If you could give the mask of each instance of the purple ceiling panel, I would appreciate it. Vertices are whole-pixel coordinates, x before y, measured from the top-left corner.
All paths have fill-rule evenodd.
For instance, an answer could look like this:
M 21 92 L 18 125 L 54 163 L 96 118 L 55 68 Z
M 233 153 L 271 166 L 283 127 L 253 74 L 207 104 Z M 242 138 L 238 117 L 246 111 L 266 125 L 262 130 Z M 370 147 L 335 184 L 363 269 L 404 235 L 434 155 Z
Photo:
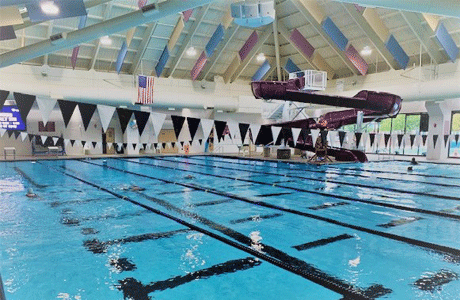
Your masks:
M 315 50 L 315 49 L 305 38 L 297 29 L 294 29 L 291 33 L 290 38 L 291 40 L 302 52 L 304 54 L 308 57 L 312 56 Z
M 350 44 L 348 48 L 346 49 L 345 54 L 347 57 L 358 70 L 361 74 L 361 75 L 365 75 L 366 74 L 368 69 L 368 65 L 366 61 L 361 57 L 356 49 Z
M 3 40 L 7 40 L 16 39 L 16 35 L 13 26 L 0 26 L 0 41 Z
M 191 71 L 191 76 L 192 80 L 196 80 L 207 61 L 207 57 L 205 51 L 203 51 L 199 58 L 197 60 L 192 70 Z
M 191 16 L 193 12 L 193 9 L 189 9 L 189 10 L 182 12 L 184 20 L 184 22 L 187 22 Z
M 241 60 L 244 60 L 255 45 L 257 44 L 258 40 L 258 36 L 256 31 L 253 31 L 253 32 L 240 50 L 239 53 Z

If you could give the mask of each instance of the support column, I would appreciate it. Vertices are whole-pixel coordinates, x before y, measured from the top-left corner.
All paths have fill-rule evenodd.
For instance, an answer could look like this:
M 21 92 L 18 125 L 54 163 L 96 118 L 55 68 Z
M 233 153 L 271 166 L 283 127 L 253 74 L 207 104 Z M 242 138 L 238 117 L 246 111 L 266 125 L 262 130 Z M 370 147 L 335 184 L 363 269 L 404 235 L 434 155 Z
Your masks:
M 444 135 L 450 133 L 451 111 L 447 106 L 445 101 L 441 102 L 427 101 L 425 104 L 429 117 L 428 137 L 427 142 L 427 160 L 435 160 L 446 159 L 448 155 L 448 147 L 445 147 L 444 140 Z M 433 135 L 439 135 L 435 145 L 433 143 Z

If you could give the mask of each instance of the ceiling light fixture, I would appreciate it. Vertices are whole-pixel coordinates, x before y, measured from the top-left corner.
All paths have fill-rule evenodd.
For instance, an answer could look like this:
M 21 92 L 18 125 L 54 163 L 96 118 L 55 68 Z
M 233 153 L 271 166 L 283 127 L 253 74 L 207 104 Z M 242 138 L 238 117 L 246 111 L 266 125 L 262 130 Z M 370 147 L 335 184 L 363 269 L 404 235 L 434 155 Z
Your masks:
M 265 53 L 259 53 L 256 58 L 257 61 L 260 62 L 264 62 L 266 59 L 265 55 L 263 54 Z
M 368 56 L 372 54 L 372 50 L 369 46 L 365 46 L 361 51 L 360 54 L 364 56 Z
M 171 107 L 169 107 L 168 110 L 171 111 L 175 111 L 175 108 Z
M 188 48 L 186 52 L 187 56 L 192 57 L 196 56 L 197 52 L 196 48 L 192 46 Z
M 103 36 L 100 38 L 100 42 L 102 45 L 106 45 L 107 46 L 112 44 L 112 41 L 109 36 Z
M 55 16 L 59 14 L 60 13 L 60 9 L 59 8 L 54 2 L 55 1 L 41 1 L 40 3 L 40 7 L 42 11 L 45 15 Z

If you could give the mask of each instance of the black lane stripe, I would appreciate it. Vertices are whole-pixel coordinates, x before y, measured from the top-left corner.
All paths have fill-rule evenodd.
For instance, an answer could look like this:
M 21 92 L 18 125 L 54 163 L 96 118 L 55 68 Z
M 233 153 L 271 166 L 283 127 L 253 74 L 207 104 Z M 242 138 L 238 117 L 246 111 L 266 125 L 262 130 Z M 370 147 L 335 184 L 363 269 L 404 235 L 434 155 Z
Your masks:
M 404 218 L 396 220 L 393 220 L 388 223 L 384 224 L 380 224 L 376 226 L 387 228 L 399 226 L 414 222 L 418 220 L 424 219 L 420 217 L 413 217 L 411 218 Z
M 309 249 L 326 245 L 335 242 L 347 239 L 353 238 L 353 236 L 348 234 L 343 234 L 341 235 L 318 240 L 295 246 L 291 247 L 294 248 L 299 251 L 301 251 Z
M 165 195 L 180 194 L 190 192 L 195 190 L 191 189 L 187 189 L 189 190 L 183 189 L 185 190 L 176 191 L 172 191 L 166 192 L 156 193 L 159 195 Z
M 288 195 L 293 194 L 289 192 L 281 192 L 279 193 L 263 194 L 255 195 L 255 197 L 271 197 L 275 196 Z
M 387 238 L 423 248 L 445 255 L 445 254 L 460 257 L 460 250 L 458 249 L 423 241 L 401 236 L 355 225 L 346 223 L 332 219 L 308 213 L 271 204 L 253 200 L 225 192 L 219 191 L 215 189 L 202 187 L 194 184 L 185 184 L 177 182 L 175 183 L 179 185 L 198 189 L 219 195 L 234 199 L 255 205 L 261 206 L 302 216 L 318 220 L 348 228 Z M 156 180 L 163 180 L 166 182 L 170 182 L 169 180 L 156 178 L 151 176 L 128 171 L 109 166 L 104 166 L 87 161 L 82 161 L 82 162 L 95 165 L 100 167 L 104 167 L 123 172 L 139 176 Z M 131 162 L 135 164 L 139 162 Z
M 419 195 L 433 197 L 450 200 L 460 201 L 460 197 L 433 194 L 421 192 L 399 189 L 387 187 L 373 186 L 357 183 L 352 183 L 334 180 L 332 179 L 327 179 L 327 182 L 356 187 L 375 189 L 400 193 L 415 195 Z M 157 160 L 190 165 L 191 164 L 210 168 L 214 168 L 231 170 L 268 175 L 282 177 L 301 179 L 319 182 L 323 182 L 326 180 L 324 179 L 311 178 L 302 176 L 294 175 L 283 174 L 273 173 L 261 171 L 252 170 L 248 171 L 248 170 L 231 167 L 211 166 L 204 164 L 193 163 L 181 161 L 175 161 L 162 158 L 154 157 L 148 157 L 149 159 L 153 159 Z M 193 172 L 192 170 L 188 172 Z
M 113 197 L 109 198 L 98 198 L 88 199 L 78 200 L 60 201 L 54 201 L 50 203 L 50 206 L 53 207 L 57 207 L 63 205 L 85 204 L 88 203 L 103 201 L 107 201 L 116 200 L 116 198 Z
M 338 168 L 334 168 L 329 165 L 327 169 L 323 171 L 319 170 L 311 169 L 304 169 L 296 167 L 300 165 L 306 166 L 306 163 L 297 162 L 273 161 L 267 161 L 262 159 L 252 158 L 242 158 L 231 156 L 211 155 L 222 159 L 217 163 L 225 163 L 263 167 L 262 165 L 241 163 L 242 162 L 231 162 L 228 160 L 243 160 L 273 163 L 290 166 L 296 166 L 295 171 L 305 171 L 324 174 L 331 173 L 344 176 L 350 176 L 368 178 L 374 177 L 370 175 L 351 173 L 353 174 L 349 174 Z M 361 172 L 378 173 L 384 173 L 404 175 L 408 175 L 426 177 L 434 177 L 456 179 L 460 179 L 460 177 L 443 177 L 443 175 L 431 175 L 427 174 L 415 173 L 407 174 L 409 173 L 387 171 L 373 170 L 353 168 L 346 168 L 345 171 L 349 170 Z M 399 179 L 384 177 L 376 177 L 375 178 L 384 180 L 401 182 L 420 183 L 420 181 L 413 180 L 407 179 Z M 423 184 L 440 186 L 453 187 L 460 187 L 460 185 L 447 183 L 422 182 Z M 180 157 L 189 159 L 203 161 L 207 161 L 197 156 L 190 157 L 184 156 L 178 156 Z M 282 169 L 289 170 L 294 170 L 289 167 L 282 167 Z
M 61 218 L 61 223 L 64 225 L 74 226 L 78 226 L 83 221 L 96 221 L 112 219 L 116 219 L 118 220 L 140 216 L 147 213 L 148 212 L 144 210 L 136 212 L 120 214 L 116 215 L 104 215 L 98 216 L 84 217 L 79 219 L 77 218 L 73 218 L 65 217 Z
M 300 265 L 294 266 L 260 252 L 252 248 L 225 238 L 219 235 L 188 222 L 134 200 L 103 187 L 68 173 L 59 170 L 50 166 L 46 166 L 49 168 L 93 187 L 111 194 L 121 199 L 144 208 L 145 209 L 183 225 L 191 229 L 202 233 L 210 237 L 220 241 L 228 245 L 246 252 L 294 274 L 298 275 L 346 297 L 351 297 L 351 299 L 364 300 L 375 299 L 365 295 L 362 290 L 327 274 L 313 267 L 302 261 Z M 248 242 L 249 238 L 240 233 L 236 233 L 244 240 Z M 282 254 L 282 252 L 273 248 L 274 253 Z M 80 161 L 103 167 L 109 167 L 99 165 L 84 161 Z M 271 247 L 265 246 L 264 250 L 271 249 Z M 293 262 L 298 259 L 293 258 Z
M 14 170 L 18 173 L 29 182 L 34 186 L 38 188 L 45 188 L 48 186 L 46 185 L 39 184 L 35 181 L 23 171 L 19 168 L 18 167 L 14 167 Z
M 235 201 L 232 199 L 222 199 L 224 200 L 220 200 L 210 201 L 202 202 L 194 204 L 191 204 L 191 206 L 199 207 L 204 206 L 209 206 L 221 204 Z
M 165 238 L 169 238 L 175 235 L 183 233 L 190 232 L 190 229 L 178 229 L 180 230 L 167 231 L 169 232 L 150 233 L 139 235 L 122 238 L 113 240 L 105 241 L 100 241 L 96 239 L 89 240 L 83 241 L 83 246 L 89 251 L 93 252 L 94 254 L 98 254 L 105 253 L 108 247 L 113 245 L 131 243 L 137 243 L 149 240 L 155 240 Z
M 337 206 L 349 205 L 349 203 L 347 202 L 338 202 L 334 203 L 327 203 L 317 206 L 308 207 L 309 209 L 314 210 L 318 210 L 325 209 Z
M 214 265 L 208 268 L 170 278 L 166 280 L 154 282 L 145 285 L 131 277 L 119 281 L 120 285 L 116 287 L 123 292 L 124 299 L 143 300 L 150 300 L 148 294 L 157 291 L 162 291 L 168 289 L 172 289 L 176 287 L 199 279 L 201 280 L 206 279 L 212 276 L 227 274 L 247 270 L 260 265 L 261 262 L 251 257 L 247 257 L 247 258 L 235 260 L 231 260 L 220 264 Z
M 276 214 L 270 214 L 257 216 L 253 216 L 246 218 L 239 219 L 230 221 L 230 224 L 236 224 L 250 222 L 254 221 L 258 221 L 266 219 L 270 219 L 282 216 L 282 214 L 278 213 L 274 213 Z
M 421 278 L 414 282 L 414 285 L 420 289 L 421 290 L 427 291 L 434 292 L 441 286 L 459 278 L 458 274 L 450 270 L 447 270 L 443 269 L 432 275 L 430 276 L 426 276 Z
M 294 188 L 294 187 L 279 185 L 275 185 L 279 187 L 292 190 L 299 192 L 305 192 L 310 194 L 319 195 L 331 198 L 333 198 L 355 202 L 363 203 L 371 205 L 386 207 L 401 210 L 414 212 L 448 218 L 456 220 L 460 220 L 460 215 L 451 214 L 443 212 L 424 209 L 387 203 L 377 202 L 379 201 L 367 200 L 353 198 L 346 196 L 337 195 L 304 189 L 299 187 Z M 197 171 L 190 171 L 188 172 L 199 174 L 222 178 L 247 182 L 264 185 L 274 186 L 272 184 L 261 181 L 259 181 L 248 179 L 238 179 L 233 177 L 221 175 L 213 174 L 206 173 Z M 182 170 L 184 169 L 170 167 L 140 162 L 120 158 L 119 160 L 122 160 L 128 162 L 160 168 L 176 170 Z M 159 180 L 157 178 L 152 178 L 153 179 Z M 173 181 L 168 181 L 171 183 Z

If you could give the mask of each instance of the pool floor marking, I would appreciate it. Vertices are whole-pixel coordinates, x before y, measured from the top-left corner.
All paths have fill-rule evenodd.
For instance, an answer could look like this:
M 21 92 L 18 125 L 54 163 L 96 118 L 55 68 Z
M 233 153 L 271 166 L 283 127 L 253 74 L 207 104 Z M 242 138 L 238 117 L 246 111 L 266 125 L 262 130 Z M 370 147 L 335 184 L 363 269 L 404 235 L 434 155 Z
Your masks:
M 460 220 L 460 215 L 450 214 L 442 212 L 429 210 L 418 208 L 387 203 L 378 202 L 378 201 L 360 199 L 320 192 L 318 191 L 313 191 L 297 187 L 296 188 L 288 186 L 277 185 L 277 187 L 293 190 L 298 192 L 302 192 L 329 197 L 361 203 L 378 206 L 386 207 L 401 210 L 414 212 L 437 216 L 456 220 Z M 153 166 L 160 168 L 178 170 L 182 171 L 183 169 L 152 164 L 148 163 L 134 161 L 127 159 L 117 159 L 121 160 L 142 165 Z M 198 171 L 193 171 L 193 173 L 216 177 L 234 180 L 236 179 L 233 177 L 206 173 Z M 271 186 L 272 184 L 261 181 L 257 181 L 248 179 L 239 179 L 239 180 L 252 183 L 253 184 L 258 184 Z M 149 178 L 156 180 L 160 179 L 153 177 Z M 190 185 L 182 184 L 184 186 L 190 187 Z M 164 181 L 170 183 L 173 181 Z M 137 173 L 137 175 L 143 175 Z
M 61 224 L 65 225 L 74 226 L 78 226 L 83 221 L 94 221 L 94 220 L 98 221 L 100 220 L 115 219 L 119 220 L 120 219 L 129 218 L 133 217 L 140 216 L 147 213 L 147 211 L 143 210 L 131 213 L 125 213 L 116 215 L 104 215 L 98 216 L 84 217 L 79 219 L 77 218 L 72 218 L 65 216 L 61 218 Z
M 263 194 L 255 195 L 255 197 L 272 197 L 274 196 L 289 195 L 293 193 L 289 192 L 281 192 L 279 193 Z
M 23 171 L 19 168 L 18 167 L 14 167 L 14 170 L 33 185 L 38 188 L 46 188 L 47 186 L 48 185 L 43 185 L 39 184 L 36 182 L 29 176 Z
M 249 171 L 244 169 L 229 167 L 215 166 L 203 164 L 193 163 L 182 161 L 173 160 L 169 160 L 164 158 L 154 157 L 147 157 L 145 158 L 174 163 L 191 165 L 189 164 L 211 168 L 215 168 L 224 169 L 254 173 L 275 176 L 293 178 L 308 180 L 312 181 L 333 183 L 350 186 L 357 187 L 373 189 L 377 189 L 385 191 L 389 191 L 414 195 L 419 195 L 432 197 L 450 200 L 460 201 L 460 197 L 433 194 L 421 192 L 385 187 L 375 186 L 357 183 L 353 183 L 338 181 L 331 179 L 324 179 L 304 177 L 304 176 L 293 175 L 274 173 L 252 170 Z M 186 170 L 189 172 L 193 172 L 195 171 Z
M 92 202 L 105 201 L 110 201 L 115 200 L 117 199 L 113 197 L 107 198 L 109 197 L 105 198 L 95 198 L 79 200 L 60 201 L 54 201 L 50 203 L 50 206 L 53 207 L 57 207 L 63 205 L 83 204 L 84 204 Z
M 252 204 L 299 215 L 333 224 L 352 229 L 372 234 L 402 242 L 431 250 L 440 254 L 448 254 L 460 257 L 460 250 L 458 249 L 410 238 L 372 229 L 359 226 L 312 214 L 271 204 L 253 200 L 225 192 L 222 192 L 214 189 L 202 187 L 194 184 L 175 183 L 175 184 L 194 188 L 220 195 Z M 142 177 L 168 182 L 168 180 L 156 178 L 151 176 L 146 175 L 124 170 L 109 166 L 105 166 L 86 161 L 82 161 L 82 162 L 101 167 L 104 167 L 123 172 L 136 175 Z M 134 162 L 127 160 L 129 162 L 143 164 L 138 162 Z
M 93 252 L 94 254 L 98 254 L 105 253 L 108 247 L 112 245 L 119 244 L 133 243 L 137 243 L 149 240 L 155 240 L 163 238 L 169 238 L 177 234 L 185 233 L 190 231 L 190 229 L 180 229 L 166 232 L 154 233 L 150 233 L 122 238 L 104 242 L 96 239 L 88 240 L 83 242 L 84 247 L 89 251 Z
M 111 259 L 109 262 L 110 265 L 115 268 L 120 272 L 128 271 L 132 271 L 136 269 L 137 269 L 136 265 L 132 262 L 126 258 L 118 258 L 116 259 Z
M 418 217 L 413 217 L 409 218 L 403 218 L 395 220 L 390 221 L 390 222 L 385 224 L 381 224 L 377 225 L 377 226 L 385 228 L 388 228 L 402 225 L 410 223 L 423 219 L 424 218 Z
M 173 191 L 157 193 L 158 195 L 162 195 L 179 194 L 189 192 L 196 191 L 195 189 L 182 189 L 184 190 L 177 191 Z
M 421 290 L 433 292 L 437 290 L 441 290 L 442 288 L 441 286 L 459 278 L 458 274 L 450 270 L 443 269 L 435 273 L 430 276 L 424 276 L 413 283 L 413 284 Z
M 321 239 L 303 244 L 291 247 L 299 250 L 297 251 L 301 251 L 317 247 L 326 245 L 335 242 L 348 239 L 353 238 L 353 236 L 348 234 L 343 234 L 338 236 Z
M 221 204 L 235 201 L 232 199 L 221 199 L 223 200 L 218 200 L 202 202 L 197 203 L 193 204 L 190 205 L 193 206 L 200 207 L 203 206 L 209 206 Z
M 316 210 L 325 209 L 338 206 L 349 205 L 349 203 L 347 202 L 341 202 L 329 203 L 330 202 L 317 206 L 307 207 L 312 210 Z
M 120 285 L 116 287 L 123 292 L 124 299 L 143 300 L 149 300 L 148 294 L 157 291 L 162 291 L 168 289 L 172 289 L 184 284 L 200 279 L 206 279 L 212 276 L 234 273 L 240 271 L 247 270 L 260 265 L 262 262 L 252 257 L 248 257 L 243 259 L 231 260 L 220 264 L 214 265 L 208 268 L 192 272 L 185 275 L 181 275 L 161 281 L 153 282 L 145 285 L 131 277 L 119 281 Z
M 249 218 L 244 218 L 230 221 L 230 224 L 236 224 L 249 222 L 253 221 L 255 222 L 267 219 L 270 219 L 282 216 L 284 214 L 276 213 L 274 214 L 260 215 L 248 217 Z
M 449 176 L 445 175 L 435 175 L 416 173 L 398 172 L 392 171 L 372 170 L 366 169 L 348 168 L 348 170 L 363 172 L 386 173 L 391 174 L 408 175 L 424 177 L 433 178 L 460 179 L 460 177 Z M 305 166 L 305 163 L 296 162 L 274 161 L 267 161 L 262 159 L 245 157 L 244 159 L 239 157 L 218 155 L 213 155 L 210 157 L 216 157 L 224 159 L 233 160 L 243 160 L 265 162 L 288 165 L 288 166 L 295 165 L 301 165 Z M 366 175 L 360 174 L 344 174 L 339 172 L 340 168 L 335 168 L 336 171 L 333 173 L 340 175 L 345 175 L 361 177 L 371 177 Z M 460 187 L 459 185 L 427 182 L 422 182 L 426 184 L 430 184 L 448 186 Z M 296 168 L 296 170 L 301 171 L 308 171 L 325 174 L 327 172 L 318 170 L 310 169 L 309 170 Z M 184 156 L 178 155 L 179 157 L 196 159 L 203 161 L 205 160 L 198 158 L 199 156 Z M 236 162 L 227 162 L 232 164 L 255 165 L 253 164 L 247 164 Z M 395 180 L 401 180 L 399 179 L 395 179 L 383 177 L 377 177 L 380 179 Z M 417 183 L 421 182 L 407 179 L 400 179 L 403 181 L 408 181 Z M 292 170 L 293 169 L 287 168 L 282 169 Z M 381 161 L 374 161 L 371 163 L 379 162 Z M 226 162 L 226 160 L 222 160 L 220 161 Z M 261 166 L 260 164 L 255 166 Z M 329 168 L 328 171 L 332 171 Z M 332 166 L 327 166 L 330 168 Z
M 144 208 L 151 212 L 164 217 L 222 242 L 228 245 L 253 255 L 285 270 L 309 280 L 337 293 L 355 300 L 365 300 L 374 299 L 363 294 L 368 290 L 363 291 L 359 288 L 328 275 L 320 270 L 313 267 L 302 261 L 302 266 L 293 266 L 282 261 L 271 257 L 252 248 L 233 241 L 181 219 L 154 208 L 148 206 L 130 198 L 76 176 L 60 170 L 54 167 L 46 166 L 67 176 L 84 183 L 93 187 L 111 194 L 123 200 Z M 238 234 L 248 240 L 249 238 L 239 233 Z M 278 253 L 282 253 L 281 251 L 273 248 Z M 91 164 L 103 167 L 103 166 L 92 163 Z M 293 261 L 298 260 L 293 258 Z M 312 272 L 314 270 L 317 272 Z

